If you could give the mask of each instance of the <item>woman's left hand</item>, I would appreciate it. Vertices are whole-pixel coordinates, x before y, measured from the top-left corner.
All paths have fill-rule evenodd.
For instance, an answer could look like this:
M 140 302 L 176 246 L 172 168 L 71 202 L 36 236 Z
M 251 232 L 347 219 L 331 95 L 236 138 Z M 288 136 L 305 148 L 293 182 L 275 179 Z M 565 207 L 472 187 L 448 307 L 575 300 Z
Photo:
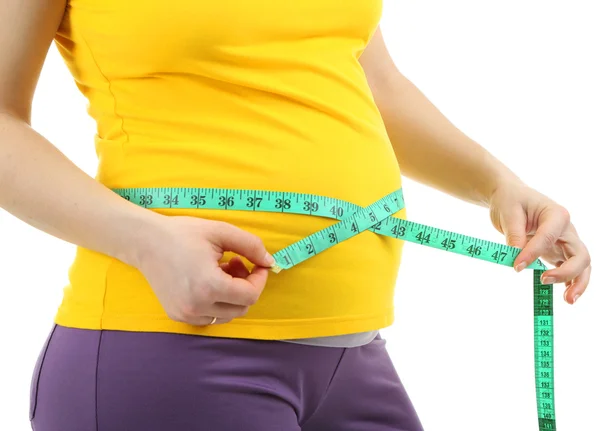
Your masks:
M 542 194 L 521 183 L 509 182 L 498 187 L 489 201 L 490 217 L 495 228 L 505 235 L 507 244 L 523 249 L 515 259 L 514 268 L 519 272 L 540 257 L 556 267 L 545 271 L 542 276 L 542 284 L 565 283 L 564 300 L 572 305 L 586 289 L 590 280 L 591 266 L 591 259 L 587 248 L 580 238 L 571 222 L 569 213 L 566 209 Z

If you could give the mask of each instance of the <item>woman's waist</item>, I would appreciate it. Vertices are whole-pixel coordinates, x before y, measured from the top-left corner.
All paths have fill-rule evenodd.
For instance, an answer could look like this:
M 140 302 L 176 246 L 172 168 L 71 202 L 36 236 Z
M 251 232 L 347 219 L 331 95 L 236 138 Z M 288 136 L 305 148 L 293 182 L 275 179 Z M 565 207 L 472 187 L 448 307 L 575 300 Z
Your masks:
M 340 181 L 328 181 L 324 179 L 297 180 L 292 173 L 278 177 L 264 178 L 250 177 L 242 180 L 233 178 L 209 176 L 195 181 L 141 181 L 112 188 L 120 195 L 139 205 L 145 205 L 147 210 L 170 216 L 188 216 L 230 223 L 261 238 L 272 254 L 312 234 L 338 222 L 337 218 L 349 216 L 359 207 L 365 207 L 401 188 L 399 177 L 370 177 L 362 181 L 359 174 Z M 404 210 L 394 215 L 404 218 Z M 340 206 L 340 202 L 354 205 Z
M 119 160 L 109 157 L 100 157 L 97 179 L 108 188 L 216 188 L 288 192 L 319 195 L 348 201 L 357 205 L 365 206 L 401 187 L 401 176 L 397 161 L 388 151 L 355 152 L 351 154 L 335 156 L 328 152 L 321 154 L 316 149 L 275 156 L 271 154 L 244 154 L 232 150 L 232 154 L 199 150 L 164 152 L 146 151 L 130 154 Z
M 363 132 L 346 127 L 313 129 L 307 125 L 303 134 L 266 127 L 258 133 L 247 127 L 232 123 L 227 132 L 208 128 L 183 136 L 171 135 L 174 131 L 169 130 L 161 137 L 149 133 L 143 135 L 130 132 L 126 140 L 119 141 L 96 138 L 96 149 L 99 157 L 98 178 L 109 187 L 162 187 L 171 186 L 244 188 L 248 187 L 322 194 L 344 190 L 358 190 L 354 195 L 366 194 L 360 189 L 379 187 L 375 192 L 382 195 L 391 191 L 389 185 L 400 183 L 400 173 L 394 151 L 384 130 L 373 129 Z M 347 192 L 344 197 L 351 198 Z
M 250 319 L 288 319 L 323 318 L 355 314 L 374 313 L 390 303 L 398 271 L 402 246 L 401 241 L 366 231 L 325 251 L 290 269 L 277 274 L 271 273 L 259 300 L 246 317 Z M 154 315 L 158 318 L 166 318 L 164 311 L 141 271 L 114 258 L 79 247 L 69 273 L 70 284 L 65 300 L 73 307 L 93 313 L 100 312 L 104 315 Z M 226 212 L 222 219 L 241 227 L 259 236 L 269 251 L 275 252 L 308 234 L 324 226 L 323 219 L 310 218 L 306 216 L 278 214 L 265 214 L 266 217 L 238 218 L 239 213 Z M 227 251 L 222 260 L 227 260 L 234 255 Z M 250 269 L 251 263 L 243 259 Z
M 313 215 L 303 215 L 286 212 L 263 212 L 258 202 L 245 202 L 249 197 L 239 193 L 229 196 L 231 190 L 285 192 L 291 198 L 299 199 L 308 195 L 314 195 L 342 200 L 362 207 L 366 207 L 401 187 L 402 183 L 398 166 L 395 160 L 379 155 L 366 156 L 363 164 L 352 158 L 334 160 L 328 165 L 316 156 L 295 157 L 289 164 L 260 161 L 253 161 L 250 166 L 242 166 L 231 161 L 214 164 L 199 160 L 187 160 L 181 163 L 168 154 L 161 159 L 162 163 L 151 169 L 135 156 L 130 157 L 121 172 L 105 172 L 100 179 L 110 189 L 137 189 L 141 193 L 148 193 L 147 189 L 152 189 L 150 210 L 171 216 L 183 215 L 227 222 L 261 237 L 271 254 L 311 234 L 334 224 L 337 220 Z M 213 189 L 217 195 L 220 191 L 225 205 L 221 208 L 175 208 L 174 201 L 183 206 L 185 192 L 188 202 L 193 194 L 201 206 L 203 197 L 195 189 Z M 332 207 L 331 211 L 335 211 L 335 202 L 327 200 Z

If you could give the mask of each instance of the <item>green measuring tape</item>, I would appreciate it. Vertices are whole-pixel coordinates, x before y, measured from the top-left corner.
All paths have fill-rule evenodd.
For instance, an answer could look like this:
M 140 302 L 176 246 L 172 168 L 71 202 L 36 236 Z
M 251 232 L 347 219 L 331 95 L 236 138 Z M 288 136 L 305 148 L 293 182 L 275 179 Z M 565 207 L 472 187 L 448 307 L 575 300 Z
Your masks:
M 340 220 L 334 224 L 302 239 L 273 254 L 277 264 L 271 269 L 276 273 L 294 266 L 366 230 L 379 234 L 511 267 L 521 249 L 439 229 L 391 216 L 405 207 L 401 188 L 395 191 L 364 208 L 346 201 L 318 195 L 289 192 L 212 188 L 121 188 L 112 190 L 129 201 L 146 208 L 214 209 L 290 213 L 324 217 Z M 547 268 L 539 259 L 527 267 L 534 270 L 534 343 L 535 377 L 539 431 L 556 431 L 554 393 L 553 326 L 553 286 L 541 284 L 540 276 Z

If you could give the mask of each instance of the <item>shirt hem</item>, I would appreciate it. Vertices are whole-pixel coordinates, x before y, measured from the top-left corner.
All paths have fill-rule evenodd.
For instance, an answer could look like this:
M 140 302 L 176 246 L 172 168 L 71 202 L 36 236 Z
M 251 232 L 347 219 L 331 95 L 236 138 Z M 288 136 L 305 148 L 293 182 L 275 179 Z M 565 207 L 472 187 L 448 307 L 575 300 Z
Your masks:
M 81 317 L 74 317 L 59 312 L 54 319 L 54 323 L 66 327 L 95 330 L 114 330 L 140 332 L 161 332 L 231 338 L 278 340 L 333 336 L 378 330 L 392 325 L 394 321 L 394 310 L 392 309 L 382 314 L 351 316 L 341 318 L 268 320 L 236 319 L 226 324 L 220 324 L 208 326 L 195 326 L 171 320 L 162 316 L 105 316 L 101 318 Z

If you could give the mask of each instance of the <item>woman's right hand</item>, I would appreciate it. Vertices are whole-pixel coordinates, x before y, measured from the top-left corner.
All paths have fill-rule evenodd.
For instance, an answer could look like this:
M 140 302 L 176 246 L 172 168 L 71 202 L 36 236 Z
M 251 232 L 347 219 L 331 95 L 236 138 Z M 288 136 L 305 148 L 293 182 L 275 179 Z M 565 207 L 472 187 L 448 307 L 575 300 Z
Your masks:
M 240 316 L 258 299 L 265 285 L 271 263 L 260 239 L 229 224 L 192 217 L 171 217 L 148 211 L 127 201 L 81 170 L 53 145 L 30 126 L 32 101 L 38 78 L 48 50 L 60 26 L 68 1 L 62 0 L 49 2 L 9 0 L 1 3 L 3 21 L 0 30 L 0 154 L 0 207 L 31 226 L 70 243 L 113 257 L 138 268 L 148 280 L 162 305 L 171 319 L 196 325 L 206 325 L 216 316 L 218 324 Z M 258 266 L 250 274 L 238 258 L 220 266 L 218 262 L 224 251 L 234 251 Z
M 221 324 L 246 314 L 249 307 L 257 301 L 266 283 L 269 270 L 274 261 L 259 237 L 228 223 L 187 216 L 161 216 L 155 226 L 155 231 L 137 252 L 136 266 L 146 278 L 169 317 L 174 320 L 194 325 L 208 325 L 216 317 L 215 324 Z M 256 265 L 251 273 L 247 270 L 240 258 L 236 256 L 226 263 L 219 263 L 226 251 L 231 251 L 244 257 Z

